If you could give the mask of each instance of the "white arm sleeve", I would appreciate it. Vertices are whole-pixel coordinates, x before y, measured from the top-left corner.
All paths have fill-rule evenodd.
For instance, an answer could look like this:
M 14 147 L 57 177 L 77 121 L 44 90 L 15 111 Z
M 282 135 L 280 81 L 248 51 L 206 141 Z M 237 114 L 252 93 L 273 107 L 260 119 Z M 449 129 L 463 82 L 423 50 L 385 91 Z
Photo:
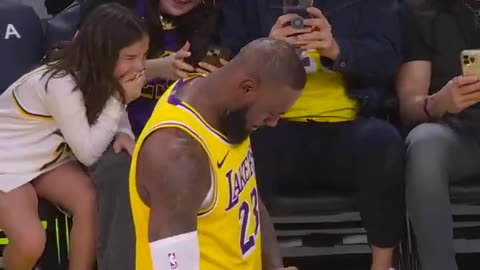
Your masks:
M 86 108 L 83 100 L 83 96 L 80 90 L 73 91 L 74 83 L 70 75 L 62 78 L 53 78 L 49 81 L 45 101 L 48 109 L 74 154 L 77 159 L 86 166 L 92 165 L 101 156 L 108 146 L 119 129 L 119 122 L 125 109 L 123 104 L 112 96 L 106 103 L 103 110 L 99 116 L 98 121 L 92 126 L 89 125 L 86 114 Z
M 197 231 L 187 233 L 152 242 L 150 244 L 151 253 L 153 266 L 153 270 L 165 270 L 169 269 L 184 270 L 200 270 L 200 255 Z
M 126 134 L 132 138 L 134 141 L 135 139 L 135 135 L 133 134 L 127 111 L 124 111 L 124 112 L 120 120 L 119 126 L 118 133 L 122 133 Z

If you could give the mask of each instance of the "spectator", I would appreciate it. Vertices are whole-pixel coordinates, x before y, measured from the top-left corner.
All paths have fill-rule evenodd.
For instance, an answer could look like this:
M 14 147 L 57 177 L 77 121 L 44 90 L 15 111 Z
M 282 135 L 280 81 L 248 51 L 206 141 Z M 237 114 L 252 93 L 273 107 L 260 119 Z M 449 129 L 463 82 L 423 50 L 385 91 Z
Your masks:
M 339 1 L 315 1 L 315 6 L 307 9 L 311 17 L 304 21 L 306 27 L 298 30 L 291 27 L 292 14 L 282 15 L 282 5 L 277 8 L 272 5 L 275 1 L 258 0 L 232 1 L 223 1 L 223 19 L 221 35 L 223 45 L 236 51 L 249 41 L 262 36 L 285 40 L 303 50 L 305 66 L 308 74 L 306 88 L 300 98 L 276 128 L 260 130 L 252 137 L 259 184 L 267 201 L 275 181 L 275 192 L 281 194 L 304 193 L 308 190 L 331 188 L 346 190 L 355 189 L 358 195 L 360 212 L 373 250 L 372 270 L 385 270 L 391 267 L 393 249 L 400 241 L 404 220 L 403 144 L 401 137 L 395 128 L 387 122 L 365 115 L 376 111 L 389 80 L 396 71 L 400 62 L 400 31 L 396 4 L 395 0 Z
M 41 23 L 39 17 L 31 7 L 23 4 L 18 3 L 14 0 L 2 0 L 0 3 L 0 57 L 2 60 L 2 76 L 0 76 L 0 94 L 21 75 L 25 73 L 39 63 L 43 55 L 43 33 Z
M 153 41 L 150 47 L 146 73 L 149 80 L 142 93 L 142 97 L 128 107 L 130 121 L 135 135 L 139 135 L 147 121 L 158 99 L 173 82 L 180 77 L 184 77 L 186 73 L 195 71 L 193 67 L 181 61 L 192 55 L 196 55 L 200 52 L 205 51 L 208 46 L 213 33 L 216 20 L 216 12 L 212 3 L 199 0 L 191 0 L 185 1 L 178 7 L 166 0 L 146 0 L 128 1 L 124 0 L 120 2 L 136 9 L 138 15 L 144 17 Z M 102 1 L 94 0 L 85 4 L 84 12 L 91 10 Z M 112 0 L 103 0 L 107 2 Z
M 52 56 L 52 61 L 28 73 L 10 86 L 0 97 L 0 120 L 2 127 L 0 132 L 0 226 L 9 239 L 9 244 L 4 251 L 4 261 L 6 269 L 31 270 L 42 253 L 45 243 L 45 233 L 38 218 L 37 197 L 44 198 L 69 211 L 74 217 L 71 239 L 70 269 L 93 269 L 95 261 L 95 223 L 96 203 L 94 186 L 81 165 L 88 166 L 95 162 L 118 131 L 116 143 L 130 152 L 134 146 L 133 135 L 128 124 L 118 127 L 122 116 L 126 114 L 124 104 L 138 97 L 145 80 L 144 71 L 145 57 L 148 47 L 148 37 L 141 21 L 122 6 L 110 5 L 98 9 L 85 23 L 75 40 Z
M 181 3 L 168 0 L 116 0 L 135 10 L 145 21 L 148 26 L 152 42 L 151 41 L 146 68 L 147 77 L 150 81 L 144 87 L 142 97 L 128 106 L 129 117 L 134 133 L 138 136 L 149 118 L 158 99 L 163 93 L 177 78 L 186 76 L 188 72 L 194 71 L 194 67 L 186 63 L 191 58 L 197 59 L 205 50 L 211 39 L 216 20 L 216 11 L 211 1 L 193 0 L 182 1 Z M 126 153 L 118 154 L 111 148 L 91 170 L 97 189 L 99 229 L 98 236 L 98 264 L 100 269 L 133 269 L 135 261 L 134 252 L 125 247 L 133 247 L 135 238 L 131 213 L 125 209 L 130 209 L 128 187 L 128 178 L 131 159 Z M 110 0 L 92 0 L 83 6 L 83 14 L 87 14 L 99 4 Z M 199 64 L 212 71 L 214 67 Z M 192 64 L 198 60 L 192 60 Z M 207 71 L 198 69 L 196 71 Z
M 478 102 L 480 101 L 480 82 L 478 76 L 462 76 L 460 61 L 460 54 L 463 49 L 480 49 L 480 27 L 479 20 L 480 2 L 472 0 L 423 1 L 419 4 L 409 4 L 403 15 L 403 23 L 405 46 L 405 59 L 400 71 L 397 82 L 397 89 L 400 102 L 401 115 L 406 126 L 413 128 L 407 137 L 406 186 L 407 207 L 417 241 L 421 270 L 457 270 L 453 241 L 453 222 L 448 188 L 449 184 L 479 173 L 480 148 L 478 144 L 480 115 Z

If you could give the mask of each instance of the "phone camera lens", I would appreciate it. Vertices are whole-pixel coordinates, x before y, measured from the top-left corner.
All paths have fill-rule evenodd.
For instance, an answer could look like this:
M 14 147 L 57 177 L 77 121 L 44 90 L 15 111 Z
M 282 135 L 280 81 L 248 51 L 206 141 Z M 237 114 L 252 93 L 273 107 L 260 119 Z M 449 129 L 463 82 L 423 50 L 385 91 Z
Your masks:
M 292 19 L 291 24 L 291 26 L 296 29 L 303 29 L 305 27 L 304 24 L 304 19 L 300 16 L 296 16 Z
M 470 60 L 471 63 L 474 63 L 475 62 L 475 58 L 471 57 Z

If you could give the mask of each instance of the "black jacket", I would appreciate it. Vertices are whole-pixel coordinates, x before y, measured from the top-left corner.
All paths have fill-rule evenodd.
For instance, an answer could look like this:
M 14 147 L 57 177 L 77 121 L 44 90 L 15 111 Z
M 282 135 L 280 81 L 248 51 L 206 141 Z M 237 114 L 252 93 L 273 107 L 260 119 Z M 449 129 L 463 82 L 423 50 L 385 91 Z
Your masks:
M 353 97 L 359 98 L 362 102 L 361 113 L 366 114 L 375 113 L 381 105 L 386 90 L 390 85 L 391 78 L 397 70 L 401 61 L 401 46 L 398 10 L 398 4 L 396 0 L 315 0 L 314 5 L 326 15 L 333 29 L 333 33 L 341 50 L 341 54 L 336 62 L 322 60 L 325 66 L 344 74 L 347 84 L 347 92 Z M 220 36 L 222 45 L 231 49 L 236 52 L 248 42 L 258 38 L 268 36 L 271 28 L 277 19 L 282 14 L 282 10 L 276 2 L 282 3 L 282 0 L 222 0 L 222 18 Z

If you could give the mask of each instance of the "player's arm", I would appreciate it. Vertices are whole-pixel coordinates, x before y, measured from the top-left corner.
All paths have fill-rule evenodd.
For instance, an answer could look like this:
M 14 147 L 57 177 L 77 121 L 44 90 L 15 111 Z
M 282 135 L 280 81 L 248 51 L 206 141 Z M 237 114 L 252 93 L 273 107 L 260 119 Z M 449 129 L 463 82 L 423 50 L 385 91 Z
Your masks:
M 140 150 L 137 171 L 137 180 L 139 184 L 139 191 L 144 199 L 151 209 L 148 230 L 151 253 L 154 270 L 172 269 L 170 258 L 179 270 L 199 270 L 199 251 L 197 231 L 197 213 L 211 185 L 209 161 L 207 155 L 199 143 L 183 131 L 173 128 L 157 130 L 148 137 Z
M 260 201 L 260 213 L 262 245 L 262 269 L 267 270 L 273 270 L 280 269 L 284 268 L 283 261 L 280 251 L 275 230 L 268 211 L 262 201 Z

